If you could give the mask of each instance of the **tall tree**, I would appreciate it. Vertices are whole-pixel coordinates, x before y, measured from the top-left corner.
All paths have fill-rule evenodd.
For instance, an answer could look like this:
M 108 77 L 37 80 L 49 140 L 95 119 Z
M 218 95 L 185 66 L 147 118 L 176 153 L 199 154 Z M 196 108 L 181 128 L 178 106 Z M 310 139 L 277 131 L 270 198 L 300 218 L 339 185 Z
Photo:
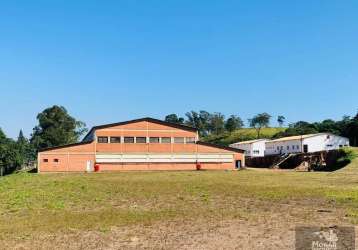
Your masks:
M 15 142 L 11 139 L 7 138 L 3 131 L 2 131 L 0 127 L 0 175 L 2 175 L 5 168 L 8 170 L 13 170 L 21 165 L 22 161 L 21 156 L 17 148 L 17 146 Z
M 23 134 L 23 132 L 24 131 L 20 130 L 19 135 L 16 142 L 17 148 L 21 156 L 21 162 L 24 163 L 33 161 L 36 157 L 36 153 L 34 148 L 32 144 L 31 145 L 29 141 Z
M 166 122 L 181 124 L 184 124 L 184 118 L 176 116 L 178 115 L 176 114 L 170 114 L 166 116 L 165 119 Z
M 23 135 L 23 133 L 22 129 L 21 129 L 18 136 L 17 141 L 17 143 L 23 145 L 27 143 L 28 143 L 28 142 L 27 138 Z
M 31 138 L 31 142 L 35 147 L 38 150 L 50 147 L 57 146 L 78 142 L 81 135 L 83 135 L 87 130 L 84 123 L 77 120 L 68 114 L 67 110 L 64 107 L 56 105 L 51 107 L 44 110 L 43 112 L 39 113 L 37 117 L 39 124 L 33 129 L 33 133 Z
M 283 127 L 284 123 L 286 118 L 284 116 L 280 115 L 279 115 L 277 119 L 277 121 L 280 127 Z
M 261 129 L 264 127 L 268 127 L 270 122 L 271 117 L 272 116 L 267 113 L 262 113 L 258 114 L 251 119 L 249 119 L 249 121 L 250 127 L 255 128 L 255 129 L 257 133 L 257 138 L 260 138 Z
M 194 111 L 188 112 L 185 114 L 187 118 L 187 119 L 185 123 L 190 126 L 197 128 L 201 136 L 205 136 L 209 134 L 210 126 L 210 118 L 211 116 L 209 112 L 201 110 L 199 113 Z
M 218 112 L 214 112 L 216 113 L 211 114 L 209 118 L 209 129 L 210 133 L 215 133 L 213 134 L 218 135 L 224 132 L 225 128 L 225 116 L 222 114 Z
M 225 129 L 230 132 L 232 132 L 243 127 L 244 125 L 244 123 L 240 117 L 233 115 L 232 115 L 226 120 L 225 125 Z

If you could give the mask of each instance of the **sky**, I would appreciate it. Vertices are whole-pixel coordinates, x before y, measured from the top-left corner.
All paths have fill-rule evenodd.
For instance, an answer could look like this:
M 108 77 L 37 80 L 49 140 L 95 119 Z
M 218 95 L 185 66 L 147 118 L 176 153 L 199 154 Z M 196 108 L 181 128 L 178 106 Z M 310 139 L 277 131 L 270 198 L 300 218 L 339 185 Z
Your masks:
M 244 121 L 258 113 L 267 112 L 273 116 L 272 127 L 278 115 L 285 115 L 288 124 L 299 120 L 318 121 L 329 118 L 339 119 L 344 115 L 353 115 L 357 112 L 358 74 L 358 1 L 352 0 L 289 1 L 283 0 L 218 1 L 204 0 L 144 0 L 140 1 L 132 0 L 99 1 L 83 0 L 24 1 L 1 0 L 0 5 L 0 101 L 1 113 L 0 126 L 9 137 L 16 138 L 21 128 L 28 137 L 37 123 L 36 117 L 39 112 L 52 105 L 62 105 L 77 119 L 86 122 L 87 127 L 149 116 L 161 119 L 170 112 L 182 115 L 191 110 L 206 110 L 210 112 L 221 112 L 227 116 L 232 114 L 239 115 Z

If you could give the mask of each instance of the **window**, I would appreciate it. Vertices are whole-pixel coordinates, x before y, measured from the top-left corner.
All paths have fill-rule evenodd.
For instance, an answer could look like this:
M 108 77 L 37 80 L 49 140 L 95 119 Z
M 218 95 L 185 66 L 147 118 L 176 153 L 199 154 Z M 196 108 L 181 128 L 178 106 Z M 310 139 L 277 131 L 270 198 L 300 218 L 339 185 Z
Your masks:
M 149 140 L 150 143 L 159 143 L 159 137 L 150 137 Z
M 136 137 L 136 143 L 146 143 L 146 137 Z
M 43 162 L 48 162 L 48 159 L 43 159 Z
M 162 137 L 161 139 L 161 143 L 171 143 L 171 138 L 169 137 Z
M 289 148 L 291 147 L 287 146 L 287 150 L 289 150 Z
M 299 149 L 299 145 L 296 145 L 296 148 Z
M 121 137 L 110 137 L 110 143 L 121 143 Z
M 98 139 L 98 143 L 108 143 L 108 137 L 98 137 L 97 141 Z
M 292 144 L 292 150 L 296 149 L 295 148 L 294 144 L 293 146 Z
M 174 143 L 184 143 L 184 137 L 174 137 Z
M 191 144 L 195 143 L 195 137 L 187 137 L 186 139 L 186 143 L 190 143 Z
M 279 146 L 277 146 L 277 150 L 279 150 Z
M 59 159 L 54 159 L 53 161 L 56 163 L 60 162 L 59 161 Z
M 134 137 L 124 137 L 124 143 L 134 143 Z

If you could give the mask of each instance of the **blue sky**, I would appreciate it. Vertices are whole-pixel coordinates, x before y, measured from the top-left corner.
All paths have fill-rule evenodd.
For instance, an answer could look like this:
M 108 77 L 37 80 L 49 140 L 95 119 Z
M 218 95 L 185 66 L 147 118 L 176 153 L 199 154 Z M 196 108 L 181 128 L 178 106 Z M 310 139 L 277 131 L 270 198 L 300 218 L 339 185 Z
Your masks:
M 226 115 L 237 114 L 245 120 L 260 112 L 286 116 L 288 123 L 300 120 L 315 121 L 329 118 L 340 119 L 344 114 L 353 115 L 357 112 L 358 69 L 358 1 L 351 0 L 339 1 L 257 1 L 191 1 L 187 0 L 127 1 L 24 1 L 0 1 L 0 96 L 1 114 L 0 126 L 10 137 L 16 137 L 21 128 L 28 136 L 36 124 L 36 115 L 46 107 L 56 104 L 65 106 L 72 115 L 91 126 L 146 116 L 162 118 L 170 112 L 184 115 L 186 111 L 203 109 L 211 112 L 218 111 Z

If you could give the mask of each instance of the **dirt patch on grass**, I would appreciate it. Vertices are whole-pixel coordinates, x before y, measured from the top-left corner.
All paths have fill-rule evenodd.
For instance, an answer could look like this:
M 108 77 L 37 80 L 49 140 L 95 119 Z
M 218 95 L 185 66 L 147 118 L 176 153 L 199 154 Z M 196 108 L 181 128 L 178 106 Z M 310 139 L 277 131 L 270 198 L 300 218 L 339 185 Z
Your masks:
M 349 221 L 345 216 L 345 211 L 328 204 L 315 204 L 314 201 L 301 203 L 297 201 L 282 203 L 271 203 L 266 201 L 248 200 L 242 200 L 243 209 L 240 217 L 227 215 L 217 216 L 209 216 L 205 218 L 200 218 L 179 219 L 157 222 L 146 225 L 142 224 L 127 226 L 114 226 L 94 231 L 69 230 L 52 234 L 43 233 L 33 236 L 26 236 L 19 238 L 0 242 L 1 249 L 118 249 L 294 249 L 294 231 L 296 225 L 319 225 L 323 226 L 348 225 Z

